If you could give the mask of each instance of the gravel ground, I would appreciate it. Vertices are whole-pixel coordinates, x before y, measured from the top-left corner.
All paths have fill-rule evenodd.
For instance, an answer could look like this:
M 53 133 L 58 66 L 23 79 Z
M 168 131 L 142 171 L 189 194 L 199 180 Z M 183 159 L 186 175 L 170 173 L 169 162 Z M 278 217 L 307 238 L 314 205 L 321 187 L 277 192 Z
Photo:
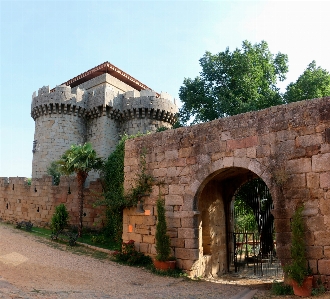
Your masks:
M 55 243 L 44 238 L 34 236 L 21 230 L 17 230 L 8 225 L 0 223 L 0 298 L 48 298 L 74 299 L 101 298 L 153 298 L 187 298 L 191 299 L 200 298 L 236 298 L 271 298 L 263 282 L 231 280 L 230 278 L 214 281 L 194 281 L 183 278 L 175 278 L 158 276 L 140 268 L 124 266 L 111 261 L 107 254 L 82 247 L 71 247 L 61 244 Z

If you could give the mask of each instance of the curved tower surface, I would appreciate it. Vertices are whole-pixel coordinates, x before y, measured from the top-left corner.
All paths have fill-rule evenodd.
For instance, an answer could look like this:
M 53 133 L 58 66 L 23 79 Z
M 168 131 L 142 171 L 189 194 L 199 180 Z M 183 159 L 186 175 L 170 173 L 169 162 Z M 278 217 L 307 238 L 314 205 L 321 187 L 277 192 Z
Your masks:
M 35 130 L 33 146 L 32 178 L 39 178 L 46 174 L 51 162 L 59 159 L 62 154 L 73 144 L 81 144 L 85 142 L 91 142 L 98 155 L 105 158 L 115 149 L 121 135 L 125 133 L 129 135 L 139 133 L 154 132 L 160 127 L 170 127 L 174 124 L 178 110 L 170 95 L 166 93 L 158 94 L 145 85 L 108 62 L 106 62 L 50 90 L 48 86 L 41 87 L 37 93 L 33 92 L 31 108 L 31 115 L 35 122 Z

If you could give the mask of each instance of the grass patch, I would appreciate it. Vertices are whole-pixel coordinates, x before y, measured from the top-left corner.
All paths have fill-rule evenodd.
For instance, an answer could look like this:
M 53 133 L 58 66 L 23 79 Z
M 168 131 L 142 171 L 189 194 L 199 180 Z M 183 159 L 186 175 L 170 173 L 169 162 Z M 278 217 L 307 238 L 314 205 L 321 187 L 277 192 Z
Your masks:
M 94 233 L 88 232 L 83 235 L 83 236 L 78 238 L 77 241 L 78 242 L 109 250 L 119 250 L 121 246 L 115 242 L 114 242 L 110 239 L 105 237 L 101 234 Z M 51 233 L 52 235 L 52 230 L 48 228 L 40 227 L 33 227 L 31 231 L 29 231 L 29 233 L 50 239 Z M 65 244 L 67 242 L 64 242 L 60 240 L 56 242 Z M 53 242 L 54 244 L 54 241 L 50 241 Z
M 51 235 L 51 230 L 46 228 L 38 227 L 33 227 L 31 232 L 35 234 L 44 235 L 50 237 Z
M 108 238 L 107 238 L 100 234 L 87 233 L 80 237 L 76 241 L 101 248 L 111 250 L 119 250 L 121 247 L 121 245 L 115 242 Z

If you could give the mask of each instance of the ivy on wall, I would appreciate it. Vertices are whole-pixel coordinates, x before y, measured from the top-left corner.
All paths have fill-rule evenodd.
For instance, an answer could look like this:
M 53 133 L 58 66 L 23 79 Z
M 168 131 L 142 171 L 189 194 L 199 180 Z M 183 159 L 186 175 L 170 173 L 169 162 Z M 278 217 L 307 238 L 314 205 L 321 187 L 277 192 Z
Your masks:
M 106 235 L 115 241 L 120 242 L 122 237 L 123 217 L 123 209 L 136 205 L 141 196 L 150 193 L 155 179 L 146 171 L 146 150 L 142 149 L 140 156 L 139 172 L 137 175 L 135 182 L 135 186 L 130 189 L 125 195 L 124 192 L 124 165 L 125 143 L 126 140 L 140 136 L 144 134 L 138 134 L 132 136 L 124 135 L 119 142 L 114 152 L 110 154 L 105 164 L 102 176 L 103 180 L 104 200 L 98 202 L 98 204 L 102 204 L 106 206 L 106 220 L 105 231 Z

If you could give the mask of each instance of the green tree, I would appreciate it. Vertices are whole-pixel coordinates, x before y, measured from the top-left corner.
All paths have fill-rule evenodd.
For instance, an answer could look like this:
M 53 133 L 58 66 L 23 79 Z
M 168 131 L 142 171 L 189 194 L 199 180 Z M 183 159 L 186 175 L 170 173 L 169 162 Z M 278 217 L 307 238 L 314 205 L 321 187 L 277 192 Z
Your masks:
M 47 174 L 52 176 L 53 178 L 53 184 L 55 185 L 59 185 L 60 181 L 60 177 L 61 175 L 58 168 L 60 166 L 55 162 L 57 161 L 53 161 L 47 169 Z
M 69 216 L 68 212 L 65 205 L 62 202 L 60 205 L 56 206 L 55 211 L 51 219 L 51 223 L 50 225 L 52 229 L 53 233 L 55 233 L 64 229 L 67 225 L 68 220 Z
M 276 85 L 278 80 L 282 81 L 286 78 L 288 57 L 284 54 L 278 53 L 275 55 L 270 52 L 268 45 L 265 41 L 252 45 L 249 41 L 244 41 L 242 45 L 242 49 L 237 49 L 230 53 L 229 48 L 225 51 L 214 55 L 207 51 L 199 61 L 202 68 L 199 78 L 191 79 L 186 77 L 179 91 L 179 96 L 183 104 L 180 110 L 180 120 L 184 125 L 193 118 L 193 123 L 210 121 L 214 119 L 265 108 L 283 103 L 282 97 Z
M 165 204 L 164 199 L 161 198 L 161 194 L 159 190 L 159 195 L 156 203 L 157 207 L 157 220 L 155 236 L 156 250 L 157 254 L 156 259 L 160 261 L 168 261 L 170 256 L 171 251 L 170 244 L 170 238 L 167 234 L 167 226 L 165 212 Z
M 84 184 L 87 178 L 88 174 L 91 170 L 98 170 L 102 168 L 104 163 L 102 159 L 98 157 L 95 151 L 90 143 L 86 143 L 83 145 L 71 145 L 71 148 L 67 150 L 57 162 L 59 166 L 59 170 L 62 174 L 66 175 L 70 175 L 75 172 L 77 177 L 78 191 L 79 211 L 79 215 L 78 236 L 81 236 L 83 224 L 82 225 L 83 211 L 83 202 L 84 196 L 83 192 Z
M 321 68 L 316 66 L 316 62 L 313 60 L 307 67 L 303 74 L 299 77 L 295 83 L 291 83 L 287 86 L 284 98 L 287 103 L 308 99 L 318 98 L 330 95 L 330 75 L 327 70 Z

